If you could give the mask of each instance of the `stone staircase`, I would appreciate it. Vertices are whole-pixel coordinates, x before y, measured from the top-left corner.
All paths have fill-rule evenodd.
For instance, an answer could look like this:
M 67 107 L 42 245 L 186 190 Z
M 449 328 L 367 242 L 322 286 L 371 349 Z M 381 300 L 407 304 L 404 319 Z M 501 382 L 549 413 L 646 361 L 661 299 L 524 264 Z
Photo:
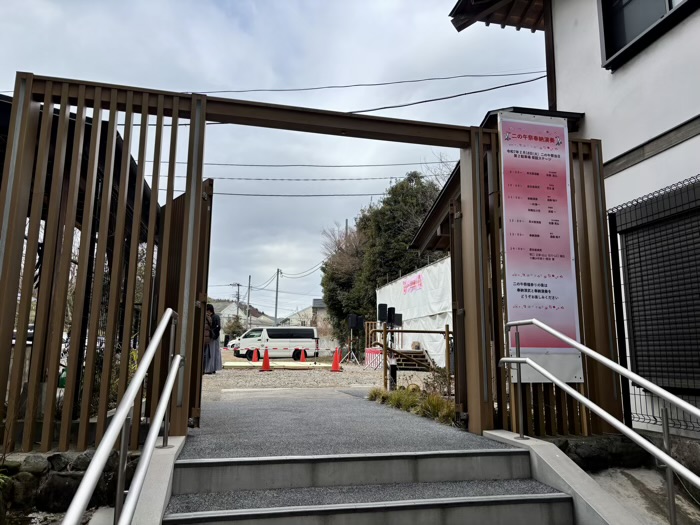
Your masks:
M 466 450 L 239 458 L 225 459 L 184 459 L 176 461 L 172 483 L 172 496 L 163 520 L 163 524 L 183 524 L 206 523 L 226 524 L 345 525 L 381 524 L 385 525 L 446 524 L 572 525 L 574 521 L 572 498 L 532 479 L 529 453 L 525 450 L 508 448 Z
M 424 350 L 400 350 L 401 354 L 397 353 L 394 354 L 397 362 L 398 371 L 423 371 L 427 372 L 435 368 L 435 364 L 430 356 Z

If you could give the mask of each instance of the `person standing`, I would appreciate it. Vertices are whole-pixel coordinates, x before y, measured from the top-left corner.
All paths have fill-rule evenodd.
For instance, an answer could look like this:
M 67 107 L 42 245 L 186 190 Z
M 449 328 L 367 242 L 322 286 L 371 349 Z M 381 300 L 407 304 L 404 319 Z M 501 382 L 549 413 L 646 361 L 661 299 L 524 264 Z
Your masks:
M 212 304 L 207 304 L 207 315 L 211 320 L 211 340 L 209 345 L 210 349 L 209 353 L 212 360 L 212 365 L 213 373 L 223 369 L 222 359 L 220 347 L 220 340 L 221 324 L 219 315 L 215 313 L 215 310 Z
M 207 307 L 205 314 L 203 345 L 203 374 L 214 374 L 216 370 L 212 351 L 213 343 L 212 317 Z

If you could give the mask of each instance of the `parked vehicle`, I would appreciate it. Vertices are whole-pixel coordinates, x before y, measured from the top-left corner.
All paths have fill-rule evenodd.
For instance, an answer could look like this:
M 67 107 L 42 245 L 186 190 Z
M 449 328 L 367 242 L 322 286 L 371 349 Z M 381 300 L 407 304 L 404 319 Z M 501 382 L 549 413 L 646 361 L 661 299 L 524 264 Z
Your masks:
M 250 329 L 241 336 L 239 348 L 234 348 L 234 355 L 252 360 L 254 351 L 258 349 L 261 357 L 267 348 L 270 358 L 291 358 L 295 360 L 299 360 L 303 351 L 307 357 L 318 356 L 318 336 L 316 328 L 312 327 L 262 327 Z

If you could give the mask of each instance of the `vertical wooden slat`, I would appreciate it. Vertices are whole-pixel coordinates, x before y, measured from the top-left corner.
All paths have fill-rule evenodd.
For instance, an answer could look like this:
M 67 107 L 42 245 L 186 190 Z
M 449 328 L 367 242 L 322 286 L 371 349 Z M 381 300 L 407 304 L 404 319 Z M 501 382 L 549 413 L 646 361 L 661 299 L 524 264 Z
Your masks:
M 131 156 L 131 146 L 133 127 L 133 92 L 128 90 L 126 101 L 121 163 L 116 214 L 110 286 L 104 354 L 101 376 L 98 415 L 96 430 L 96 443 L 100 442 L 106 428 L 112 363 L 118 336 L 118 327 L 124 262 L 123 257 L 123 251 L 125 243 L 125 229 L 127 201 L 130 178 Z M 122 352 L 127 342 L 122 341 Z
M 132 212 L 132 224 L 128 257 L 128 274 L 126 280 L 126 297 L 124 307 L 124 316 L 122 336 L 122 345 L 118 383 L 118 401 L 121 401 L 126 389 L 131 351 L 131 341 L 136 281 L 138 270 L 138 256 L 140 240 L 142 211 L 144 192 L 144 171 L 147 165 L 146 156 L 149 126 L 148 113 L 141 113 L 137 171 L 133 194 Z M 141 96 L 141 107 L 148 108 L 148 94 L 144 92 Z M 142 323 L 144 318 L 142 314 Z
M 535 414 L 535 430 L 538 436 L 546 436 L 546 420 L 545 413 L 544 390 L 545 384 L 539 383 L 533 385 L 533 398 Z
M 118 103 L 119 91 L 112 89 L 110 95 L 109 117 L 107 133 L 105 140 L 105 151 L 103 169 L 103 178 L 100 211 L 99 227 L 94 270 L 93 288 L 91 300 L 86 357 L 78 436 L 78 449 L 82 450 L 86 448 L 88 444 L 90 425 L 90 408 L 93 392 L 93 383 L 95 372 L 97 349 L 97 340 L 103 292 L 104 270 L 109 237 L 109 224 L 114 168 L 117 131 Z
M 24 238 L 33 170 L 39 118 L 40 114 L 40 103 L 32 99 L 33 74 L 17 73 L 14 95 L 10 117 L 2 181 L 0 188 L 0 289 L 4 291 L 0 296 L 0 391 L 4 397 L 7 391 L 11 354 L 11 342 L 17 308 L 17 293 L 19 289 Z M 5 416 L 5 404 L 0 402 L 0 420 Z M 24 296 L 22 300 L 32 300 Z
M 183 263 L 181 267 L 180 280 L 182 284 L 179 300 L 179 321 L 180 335 L 178 344 L 185 360 L 184 370 L 180 376 L 179 388 L 174 392 L 176 400 L 172 427 L 174 435 L 185 435 L 187 431 L 187 422 L 189 415 L 189 393 L 193 364 L 194 345 L 198 343 L 193 340 L 196 301 L 200 300 L 196 295 L 196 277 L 198 260 L 199 224 L 200 217 L 203 158 L 203 146 L 205 130 L 206 97 L 196 95 L 191 98 L 191 123 L 188 150 L 186 206 L 185 213 L 185 227 L 183 232 L 186 238 L 182 248 L 181 256 Z
M 466 307 L 465 318 L 467 393 L 470 432 L 479 433 L 493 428 L 493 407 L 490 382 L 488 373 L 489 363 L 488 355 L 489 349 L 487 320 L 488 306 L 486 274 L 488 246 L 486 242 L 485 225 L 486 211 L 482 161 L 480 153 L 483 141 L 481 130 L 473 129 L 471 133 L 471 149 L 461 149 L 461 208 L 463 212 L 462 227 L 464 266 L 464 298 Z
M 556 413 L 557 430 L 557 434 L 562 435 L 569 435 L 568 421 L 568 417 L 566 409 L 567 406 L 564 392 L 559 389 L 555 389 L 555 400 L 557 415 Z
M 493 345 L 495 362 L 492 367 L 492 372 L 495 376 L 495 392 L 498 409 L 496 415 L 498 428 L 508 428 L 506 381 L 507 368 L 497 366 L 501 358 L 506 357 L 508 350 L 505 340 L 504 325 L 504 299 L 502 291 L 501 238 L 501 219 L 502 215 L 501 202 L 498 138 L 498 133 L 490 133 L 490 140 L 491 148 L 488 154 L 488 176 L 489 186 L 488 190 L 489 208 L 490 273 L 491 277 L 491 307 Z
M 579 410 L 579 403 L 572 398 L 573 397 L 567 395 L 567 407 L 569 426 L 570 432 L 575 435 L 581 435 L 581 422 Z M 568 385 L 574 388 L 576 388 L 576 385 Z
M 550 436 L 555 434 L 556 425 L 555 416 L 555 405 L 553 388 L 552 384 L 547 383 L 543 385 L 544 389 L 544 407 L 545 429 L 545 434 Z
M 71 429 L 75 399 L 76 384 L 79 377 L 79 357 L 82 342 L 80 337 L 83 332 L 83 319 L 86 308 L 84 298 L 90 275 L 91 268 L 89 264 L 94 205 L 96 196 L 98 167 L 102 125 L 102 108 L 94 107 L 92 116 L 89 152 L 87 163 L 83 211 L 81 221 L 81 232 L 80 249 L 78 257 L 78 272 L 76 277 L 74 310 L 72 317 L 71 336 L 68 356 L 66 384 L 64 393 L 63 408 L 59 441 L 59 450 L 64 451 L 68 449 L 70 445 Z M 94 98 L 100 101 L 102 89 L 96 86 Z
M 61 228 L 63 232 L 63 242 L 60 251 L 60 259 L 58 267 L 58 274 L 54 280 L 54 290 L 49 321 L 50 331 L 47 338 L 47 348 L 48 366 L 46 382 L 46 397 L 44 407 L 44 417 L 40 451 L 45 452 L 52 449 L 55 412 L 59 370 L 59 360 L 61 352 L 63 329 L 65 325 L 65 315 L 67 300 L 69 276 L 72 262 L 72 251 L 77 212 L 78 195 L 80 187 L 80 182 L 83 152 L 86 108 L 85 103 L 85 86 L 81 85 L 79 89 L 73 137 L 73 148 L 69 178 L 66 205 L 65 221 L 63 225 L 59 225 L 59 244 Z M 64 407 L 69 412 L 71 407 Z
M 42 364 L 46 347 L 46 339 L 53 283 L 55 260 L 59 234 L 59 219 L 63 190 L 63 183 L 70 111 L 68 99 L 68 84 L 63 84 L 62 89 L 60 112 L 58 117 L 56 139 L 54 150 L 50 200 L 48 215 L 45 223 L 42 261 L 39 282 L 39 293 L 36 309 L 35 329 L 32 350 L 29 384 L 22 445 L 23 451 L 32 451 L 34 439 L 34 427 L 44 370 Z M 55 392 L 47 392 L 47 397 L 55 396 Z
M 581 435 L 588 436 L 590 435 L 590 413 L 586 407 L 580 404 L 579 403 L 579 407 L 581 426 Z M 577 389 L 582 395 L 586 395 L 584 390 L 584 384 L 581 383 L 577 385 Z
M 19 412 L 19 403 L 24 380 L 28 323 L 30 318 L 34 280 L 34 268 L 37 257 L 47 174 L 51 140 L 53 106 L 51 93 L 51 85 L 49 81 L 44 99 L 43 110 L 32 193 L 30 217 L 25 256 L 25 269 L 22 276 L 21 292 L 18 315 L 16 344 L 14 349 L 8 403 L 8 409 L 6 421 L 5 452 L 13 452 L 15 443 L 15 428 Z
M 140 363 L 151 336 L 149 322 L 152 316 L 152 306 L 153 270 L 155 235 L 158 225 L 157 221 L 159 209 L 158 200 L 159 190 L 164 110 L 164 96 L 159 94 L 157 105 L 157 115 L 151 183 L 151 187 L 145 267 L 144 275 L 141 323 L 139 335 L 138 362 Z M 138 395 L 134 403 L 131 442 L 132 448 L 138 448 L 138 434 L 140 425 L 141 413 L 142 395 Z M 146 160 L 139 157 L 139 164 L 144 165 Z M 158 259 L 162 255 L 159 250 Z
M 206 298 L 206 292 L 208 285 L 209 257 L 210 251 L 211 218 L 213 201 L 213 180 L 209 179 L 203 185 L 200 236 L 198 251 L 199 262 L 197 276 L 197 291 Z M 203 345 L 195 345 L 194 360 L 195 365 L 192 369 L 191 384 L 191 412 L 190 416 L 198 423 L 200 418 L 203 370 Z M 194 341 L 203 340 L 205 313 L 203 307 L 198 313 L 194 335 Z
M 524 383 L 522 386 L 524 389 L 523 401 L 525 406 L 524 423 L 524 431 L 526 435 L 535 436 L 535 428 L 533 422 L 533 405 L 532 384 Z
M 452 290 L 452 299 L 454 346 L 454 369 L 455 381 L 454 385 L 455 407 L 457 414 L 460 419 L 467 413 L 467 374 L 466 367 L 465 318 L 463 270 L 463 240 L 462 231 L 463 217 L 460 199 L 456 198 L 450 204 L 450 243 Z
M 591 277 L 596 286 L 591 291 L 594 305 L 593 314 L 593 321 L 596 345 L 594 349 L 600 354 L 616 362 L 618 358 L 613 331 L 613 314 L 611 272 L 607 224 L 607 214 L 603 183 L 602 149 L 599 140 L 591 140 L 589 144 L 591 153 L 590 168 L 590 175 L 584 179 L 586 192 L 588 196 L 588 206 L 589 245 L 591 265 Z M 589 364 L 589 369 L 596 375 L 597 389 L 593 401 L 619 420 L 623 420 L 620 380 L 620 376 L 598 362 Z M 615 432 L 614 428 L 601 421 L 602 432 Z
M 165 215 L 160 233 L 158 260 L 160 268 L 158 297 L 157 318 L 161 318 L 167 306 L 167 295 L 170 252 L 172 225 L 174 188 L 177 162 L 177 149 L 179 122 L 179 97 L 174 97 L 172 102 L 173 112 L 171 120 L 167 186 L 166 195 Z M 159 399 L 161 382 L 165 376 L 162 372 L 163 357 L 166 352 L 162 343 L 157 350 L 149 375 L 150 405 L 150 418 L 154 416 Z M 169 332 L 163 341 L 169 343 Z M 178 322 L 178 333 L 180 327 Z

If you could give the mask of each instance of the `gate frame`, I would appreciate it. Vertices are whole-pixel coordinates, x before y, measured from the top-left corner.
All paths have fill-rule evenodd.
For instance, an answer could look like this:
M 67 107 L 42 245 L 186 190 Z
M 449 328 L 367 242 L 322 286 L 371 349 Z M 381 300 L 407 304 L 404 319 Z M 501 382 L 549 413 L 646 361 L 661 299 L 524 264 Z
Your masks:
M 186 405 L 201 401 L 201 378 L 197 380 L 198 360 L 201 356 L 202 315 L 197 315 L 198 291 L 206 293 L 208 267 L 209 233 L 202 240 L 195 222 L 201 217 L 203 160 L 206 122 L 214 122 L 358 138 L 458 148 L 460 152 L 461 168 L 456 182 L 464 188 L 459 201 L 447 201 L 447 208 L 465 218 L 457 236 L 453 222 L 441 230 L 444 221 L 440 220 L 432 233 L 457 245 L 462 261 L 453 268 L 454 282 L 463 281 L 462 286 L 453 287 L 458 313 L 464 319 L 454 333 L 462 339 L 462 345 L 455 344 L 457 409 L 469 411 L 469 430 L 478 434 L 494 427 L 492 380 L 495 372 L 491 348 L 494 333 L 501 335 L 504 328 L 494 321 L 493 296 L 489 263 L 489 234 L 493 241 L 493 202 L 494 166 L 498 165 L 497 156 L 493 156 L 498 140 L 494 131 L 478 127 L 450 125 L 214 97 L 41 76 L 21 72 L 17 75 L 0 200 L 3 204 L 0 229 L 0 252 L 0 285 L 4 291 L 18 288 L 22 248 L 21 223 L 25 220 L 37 141 L 40 104 L 46 100 L 69 108 L 81 104 L 86 108 L 113 109 L 141 114 L 190 119 L 192 126 L 189 139 L 185 201 L 186 232 L 179 256 L 185 261 L 179 272 L 179 297 L 175 308 L 180 317 L 178 325 L 179 352 L 186 360 L 172 408 L 172 433 L 185 436 L 188 420 L 200 407 Z M 599 211 L 604 208 L 600 146 L 599 141 L 581 141 L 580 149 L 587 146 L 595 176 L 582 181 L 591 204 L 577 208 L 577 219 L 590 222 L 582 249 L 596 277 L 609 281 L 607 239 Z M 585 342 L 612 340 L 612 307 L 602 294 L 594 293 L 585 299 L 596 305 L 594 319 L 584 325 Z M 17 303 L 12 293 L 6 293 L 0 300 L 0 342 L 10 340 Z M 587 380 L 595 392 L 613 394 L 612 382 L 605 370 L 589 365 Z M 0 347 L 0 390 L 7 388 L 10 355 Z M 153 302 L 162 311 L 164 298 L 157 295 Z M 157 402 L 157 389 L 151 389 L 150 406 Z M 43 440 L 42 449 L 50 448 L 50 440 Z M 433 209 L 424 223 L 431 225 Z M 492 215 L 489 219 L 489 198 L 491 202 Z M 162 275 L 158 289 L 163 290 Z M 608 354 L 615 356 L 612 346 Z M 609 286 L 604 291 L 610 297 Z M 476 304 L 479 308 L 464 308 Z

